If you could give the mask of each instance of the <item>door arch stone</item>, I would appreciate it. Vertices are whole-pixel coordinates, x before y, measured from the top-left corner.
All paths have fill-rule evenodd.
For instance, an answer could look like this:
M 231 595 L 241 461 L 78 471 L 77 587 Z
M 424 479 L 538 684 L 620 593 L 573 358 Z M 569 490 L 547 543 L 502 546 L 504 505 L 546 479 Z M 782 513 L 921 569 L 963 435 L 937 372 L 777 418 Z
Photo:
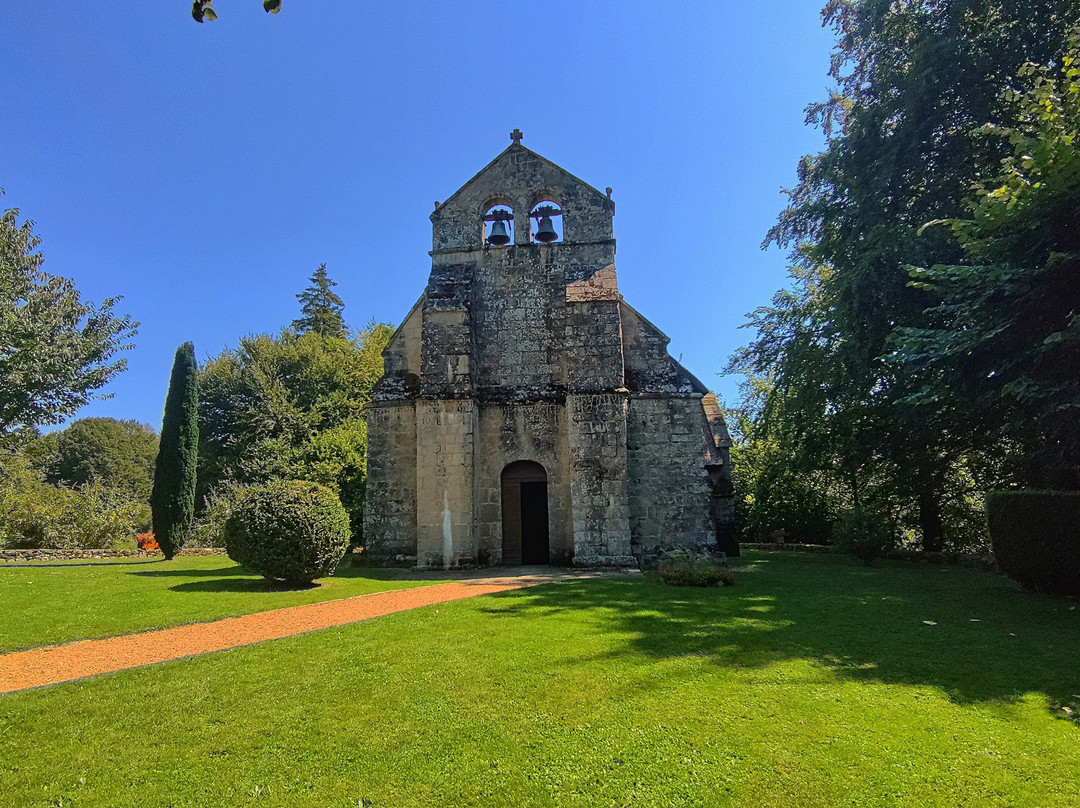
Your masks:
M 533 461 L 523 460 L 511 463 L 504 468 L 501 475 L 503 536 L 502 541 L 503 564 L 511 566 L 521 564 L 550 564 L 548 509 L 547 473 L 542 465 Z

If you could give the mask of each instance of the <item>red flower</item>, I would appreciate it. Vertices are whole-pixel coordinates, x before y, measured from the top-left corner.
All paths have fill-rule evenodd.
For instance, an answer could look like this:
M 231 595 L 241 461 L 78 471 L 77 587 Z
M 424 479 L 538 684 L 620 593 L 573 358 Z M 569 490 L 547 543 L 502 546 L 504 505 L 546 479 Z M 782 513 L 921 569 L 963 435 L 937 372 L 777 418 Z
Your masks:
M 153 532 L 143 533 L 137 534 L 137 543 L 140 550 L 155 550 L 160 549 Z

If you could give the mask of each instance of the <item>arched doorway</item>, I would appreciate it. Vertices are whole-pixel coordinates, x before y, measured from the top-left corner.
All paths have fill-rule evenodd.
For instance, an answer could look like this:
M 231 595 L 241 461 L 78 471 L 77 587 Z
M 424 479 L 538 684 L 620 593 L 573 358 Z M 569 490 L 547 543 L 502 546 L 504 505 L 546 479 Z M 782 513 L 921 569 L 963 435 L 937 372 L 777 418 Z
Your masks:
M 506 466 L 501 475 L 502 489 L 503 561 L 504 565 L 533 564 L 548 564 L 550 560 L 549 547 L 547 476 L 544 466 L 532 461 L 517 461 Z

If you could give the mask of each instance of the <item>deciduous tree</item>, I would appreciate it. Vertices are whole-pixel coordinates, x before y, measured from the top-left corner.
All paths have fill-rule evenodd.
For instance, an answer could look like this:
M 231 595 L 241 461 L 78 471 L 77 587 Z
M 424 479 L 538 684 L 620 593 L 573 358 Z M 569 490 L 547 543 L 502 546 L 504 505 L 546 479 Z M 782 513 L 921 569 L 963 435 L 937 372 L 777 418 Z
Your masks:
M 71 486 L 82 486 L 96 480 L 106 487 L 125 491 L 139 501 L 148 502 L 150 496 L 158 447 L 158 437 L 151 427 L 133 420 L 122 421 L 110 418 L 85 418 L 74 421 L 59 433 L 54 433 L 52 455 L 44 466 L 45 478 L 50 483 Z
M 350 515 L 354 536 L 359 536 L 366 469 L 367 433 L 362 411 L 383 371 L 382 352 L 394 328 L 373 323 L 354 338 L 322 335 L 316 332 L 298 334 L 288 329 L 277 337 L 266 335 L 244 337 L 236 349 L 228 350 L 208 361 L 200 374 L 200 410 L 201 452 L 199 492 L 203 496 L 226 483 L 259 484 L 275 479 L 299 479 L 320 483 L 337 492 Z
M 42 272 L 44 257 L 37 249 L 41 241 L 33 232 L 33 223 L 24 220 L 20 225 L 18 209 L 7 209 L 0 217 L 0 442 L 10 441 L 17 432 L 31 433 L 35 425 L 59 423 L 92 399 L 109 397 L 95 392 L 126 367 L 126 361 L 115 354 L 133 347 L 129 340 L 135 335 L 138 324 L 127 315 L 114 315 L 114 307 L 121 297 L 108 298 L 99 305 L 82 300 L 71 280 Z
M 1003 100 L 1020 108 L 1016 124 L 984 126 L 984 135 L 1011 143 L 1012 154 L 1003 161 L 1001 174 L 980 184 L 965 217 L 945 221 L 962 251 L 964 263 L 911 269 L 912 283 L 941 297 L 926 327 L 900 329 L 894 360 L 911 369 L 922 384 L 911 397 L 915 404 L 947 402 L 981 428 L 987 440 L 1002 436 L 1020 443 L 1028 459 L 1021 476 L 1039 487 L 1080 488 L 1080 156 L 1076 153 L 1080 131 L 1080 27 L 1073 29 L 1065 55 L 1053 65 L 1028 63 L 1021 68 L 1016 87 L 1004 91 Z
M 808 109 L 808 119 L 824 128 L 827 150 L 801 161 L 798 185 L 765 242 L 791 248 L 794 266 L 792 299 L 754 313 L 758 336 L 737 361 L 769 381 L 758 425 L 818 469 L 847 482 L 853 500 L 868 483 L 900 508 L 916 513 L 915 525 L 927 550 L 942 549 L 948 512 L 962 492 L 958 470 L 989 449 L 952 399 L 922 404 L 911 396 L 926 385 L 916 368 L 888 361 L 898 329 L 931 326 L 940 297 L 928 288 L 909 285 L 908 267 L 962 264 L 963 250 L 944 228 L 919 231 L 927 221 L 959 216 L 973 182 L 996 173 L 1008 148 L 977 133 L 986 121 L 1016 122 L 1016 109 L 1001 97 L 1023 62 L 1045 63 L 1061 50 L 1067 28 L 1077 17 L 1077 0 L 904 0 L 830 0 L 823 17 L 838 32 L 831 72 L 837 87 L 829 99 Z

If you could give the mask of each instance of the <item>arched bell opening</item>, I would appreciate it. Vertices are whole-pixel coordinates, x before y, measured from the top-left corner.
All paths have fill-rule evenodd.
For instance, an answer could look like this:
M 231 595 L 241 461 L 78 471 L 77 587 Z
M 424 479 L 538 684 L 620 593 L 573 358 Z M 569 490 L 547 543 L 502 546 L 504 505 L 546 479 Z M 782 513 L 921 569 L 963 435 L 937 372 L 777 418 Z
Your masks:
M 503 564 L 510 566 L 522 564 L 550 564 L 547 476 L 546 471 L 541 464 L 531 461 L 517 461 L 506 466 L 501 474 L 503 538 Z
M 496 204 L 489 207 L 482 218 L 482 242 L 484 246 L 505 246 L 514 242 L 513 231 L 513 210 L 506 204 Z
M 531 241 L 535 243 L 548 244 L 563 241 L 563 224 L 561 207 L 553 201 L 548 199 L 541 199 L 531 210 L 529 216 L 531 222 L 530 233 Z

